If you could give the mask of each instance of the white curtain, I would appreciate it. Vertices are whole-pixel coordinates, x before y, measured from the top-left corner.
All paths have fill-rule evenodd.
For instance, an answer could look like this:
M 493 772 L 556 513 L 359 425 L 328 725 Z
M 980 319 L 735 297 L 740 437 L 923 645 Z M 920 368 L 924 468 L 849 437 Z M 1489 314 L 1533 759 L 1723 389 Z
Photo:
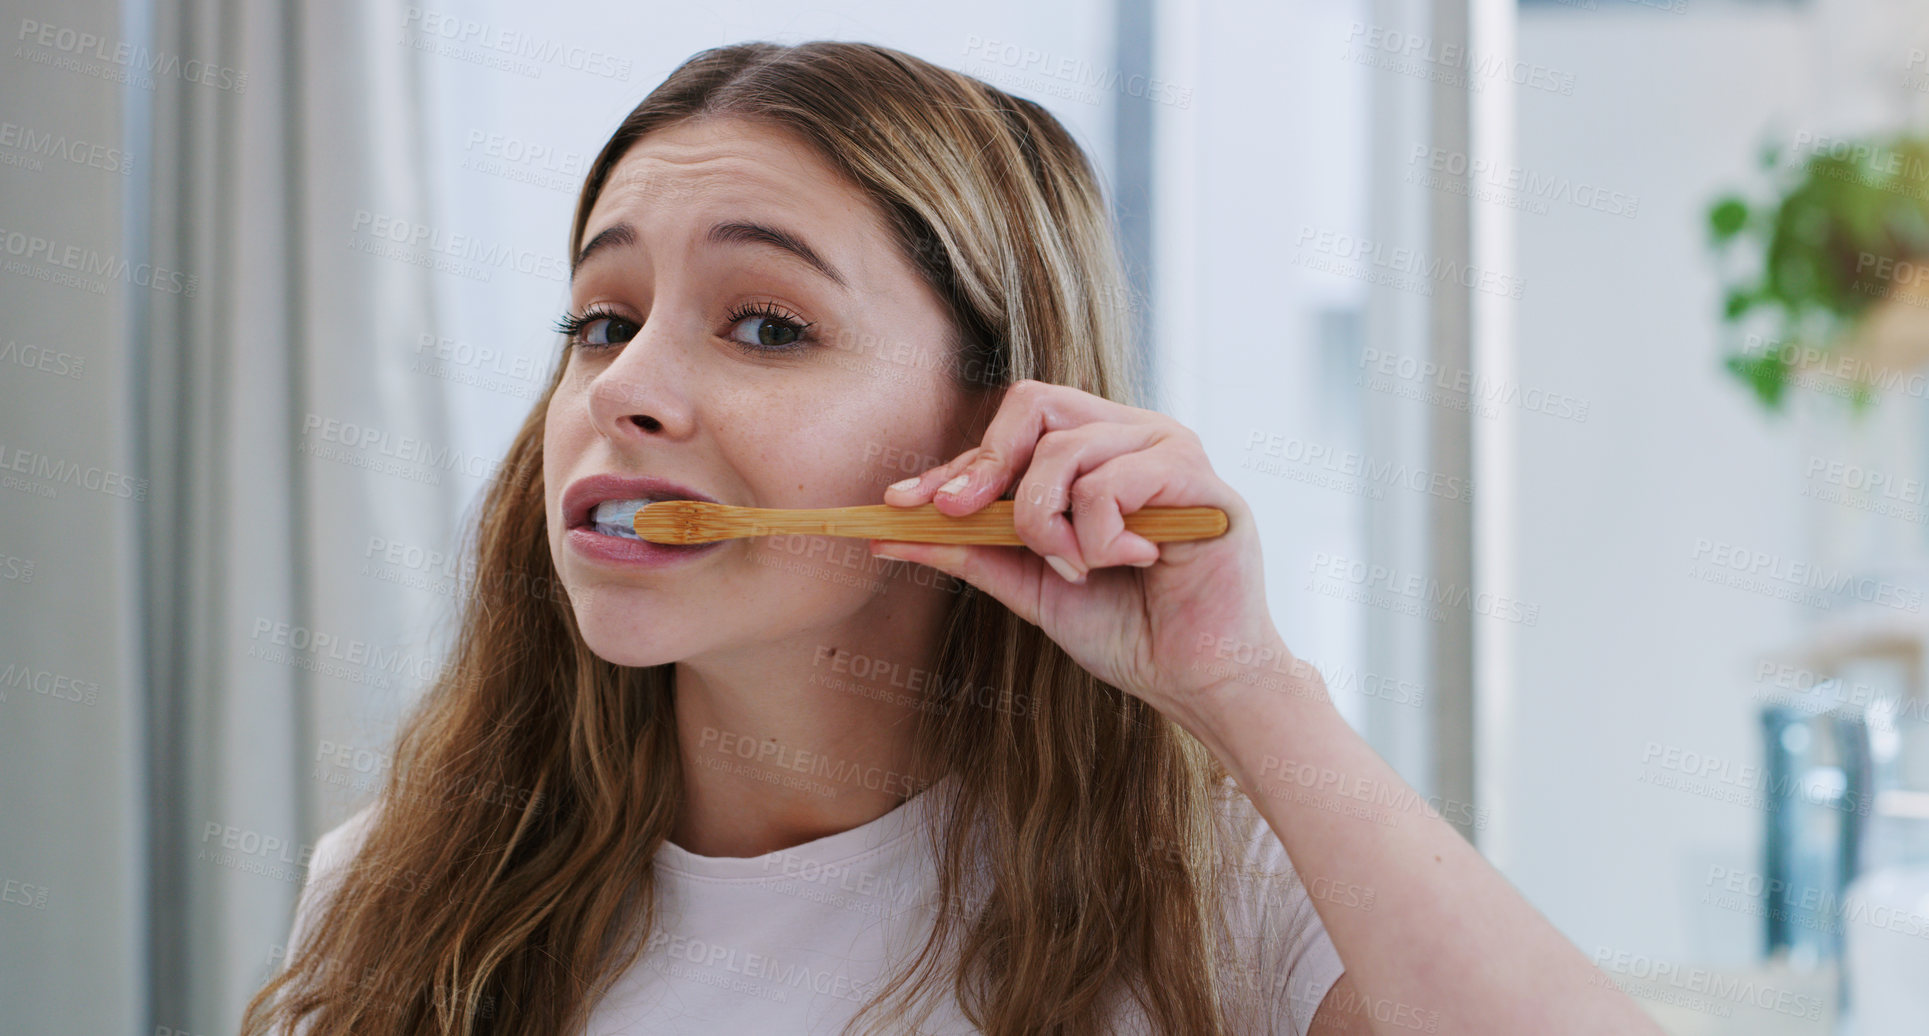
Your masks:
M 247 997 L 277 965 L 309 845 L 341 818 L 338 805 L 381 777 L 359 754 L 344 767 L 329 745 L 376 743 L 436 662 L 416 595 L 381 591 L 383 580 L 440 575 L 414 559 L 450 552 L 461 498 L 439 383 L 412 370 L 419 342 L 435 333 L 434 272 L 421 264 L 420 227 L 433 232 L 423 177 L 424 99 L 415 49 L 401 44 L 404 6 L 384 0 L 300 4 L 265 0 L 188 0 L 155 20 L 157 49 L 216 54 L 249 76 L 245 91 L 183 90 L 161 98 L 154 124 L 153 249 L 169 265 L 209 271 L 204 293 L 155 306 L 148 328 L 146 455 L 156 489 L 142 547 L 147 573 L 151 771 L 151 983 L 155 1021 L 201 1031 L 231 1030 Z
M 9 332 L 37 350 L 0 372 L 0 448 L 27 458 L 27 471 L 0 494 L 0 575 L 29 563 L 28 578 L 0 579 L 0 667 L 29 675 L 0 702 L 0 880 L 27 903 L 0 903 L 0 1028 L 23 1032 L 226 1032 L 279 959 L 310 845 L 381 775 L 370 754 L 325 752 L 329 745 L 377 746 L 434 669 L 448 594 L 400 592 L 446 578 L 445 566 L 480 459 L 450 442 L 442 379 L 422 373 L 420 343 L 436 332 L 434 273 L 407 238 L 433 232 L 424 180 L 420 52 L 403 41 L 405 6 L 385 0 L 181 0 L 157 5 L 31 0 L 8 24 L 15 59 L 0 74 L 0 118 L 37 133 L 79 138 L 126 153 L 129 173 L 49 153 L 0 165 L 0 230 L 57 242 L 0 283 Z M 126 277 L 105 263 L 106 292 L 60 282 L 67 244 L 131 262 Z M 53 691 L 92 684 L 92 703 Z

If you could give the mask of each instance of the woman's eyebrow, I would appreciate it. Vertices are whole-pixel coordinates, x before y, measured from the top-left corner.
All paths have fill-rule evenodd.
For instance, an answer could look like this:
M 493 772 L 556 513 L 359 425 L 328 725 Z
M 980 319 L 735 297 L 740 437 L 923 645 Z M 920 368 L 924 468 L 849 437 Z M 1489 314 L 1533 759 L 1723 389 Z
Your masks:
M 844 290 L 849 291 L 849 285 L 844 276 L 797 235 L 783 229 L 760 223 L 731 221 L 717 224 L 711 228 L 707 238 L 710 242 L 719 244 L 742 243 L 772 246 L 797 257 Z
M 609 248 L 626 247 L 636 244 L 637 236 L 633 226 L 626 222 L 619 222 L 601 231 L 590 240 L 576 257 L 571 266 L 571 275 L 572 279 L 585 262 L 599 251 Z
M 707 236 L 708 241 L 719 244 L 759 244 L 777 248 L 801 260 L 846 291 L 850 290 L 848 281 L 838 269 L 823 258 L 800 237 L 784 229 L 761 223 L 738 221 L 730 221 L 713 225 Z M 618 222 L 598 233 L 585 245 L 571 265 L 571 279 L 593 255 L 606 249 L 633 246 L 638 239 L 634 227 L 626 222 Z

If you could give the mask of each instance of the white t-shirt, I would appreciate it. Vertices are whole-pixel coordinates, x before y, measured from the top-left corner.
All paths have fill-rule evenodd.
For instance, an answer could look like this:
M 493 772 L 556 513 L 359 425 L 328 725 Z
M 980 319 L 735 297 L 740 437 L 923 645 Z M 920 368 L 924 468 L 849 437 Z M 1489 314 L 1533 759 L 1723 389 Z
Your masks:
M 639 957 L 592 1012 L 584 1036 L 624 1034 L 835 1033 L 893 975 L 886 962 L 909 960 L 922 946 L 934 916 L 935 877 L 920 825 L 931 821 L 939 783 L 870 823 L 758 857 L 705 857 L 666 842 L 656 858 L 659 924 Z M 1316 1009 L 1344 967 L 1277 837 L 1243 793 L 1227 780 L 1220 797 L 1222 848 L 1234 863 L 1224 888 L 1232 950 L 1221 956 L 1220 975 L 1233 1033 L 1304 1036 Z M 290 939 L 292 957 L 310 921 L 315 887 L 331 879 L 358 845 L 376 808 L 373 803 L 318 840 Z M 977 1034 L 948 995 L 918 1029 L 933 1036 Z M 1128 998 L 1116 1002 L 1116 1032 L 1150 1033 L 1141 1008 Z

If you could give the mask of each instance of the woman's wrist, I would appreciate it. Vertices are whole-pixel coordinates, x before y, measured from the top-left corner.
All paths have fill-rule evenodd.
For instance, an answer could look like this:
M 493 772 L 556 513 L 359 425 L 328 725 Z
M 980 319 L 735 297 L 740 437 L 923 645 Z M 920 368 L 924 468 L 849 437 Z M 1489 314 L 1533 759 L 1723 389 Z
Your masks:
M 1173 718 L 1217 756 L 1240 782 L 1263 771 L 1267 757 L 1292 751 L 1299 734 L 1311 733 L 1330 719 L 1345 723 L 1334 707 L 1319 669 L 1292 654 L 1277 635 L 1258 644 L 1236 641 L 1206 643 L 1201 637 L 1200 665 L 1216 679 L 1187 697 L 1184 713 Z

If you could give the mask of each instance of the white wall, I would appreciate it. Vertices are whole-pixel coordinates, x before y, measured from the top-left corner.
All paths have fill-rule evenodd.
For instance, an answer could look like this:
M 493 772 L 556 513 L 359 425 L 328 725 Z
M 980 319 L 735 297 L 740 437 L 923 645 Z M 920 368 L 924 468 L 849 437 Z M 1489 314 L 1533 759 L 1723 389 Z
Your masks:
M 1364 611 L 1305 590 L 1308 562 L 1314 551 L 1360 556 L 1365 499 L 1359 481 L 1302 458 L 1319 448 L 1335 456 L 1360 449 L 1357 391 L 1322 351 L 1321 314 L 1358 313 L 1368 304 L 1368 283 L 1305 267 L 1298 242 L 1307 229 L 1364 236 L 1367 223 L 1368 76 L 1365 68 L 1338 59 L 1350 24 L 1364 17 L 1365 3 L 1302 3 L 1239 6 L 1169 3 L 1161 65 L 1192 93 L 1190 105 L 1161 107 L 1157 152 L 1160 230 L 1156 238 L 1161 407 L 1195 429 L 1207 443 L 1215 471 L 1245 497 L 1261 524 L 1269 603 L 1275 622 L 1294 652 L 1318 664 L 1334 684 L 1336 701 L 1352 722 L 1363 724 L 1364 706 L 1342 681 L 1361 666 Z
M 1537 628 L 1520 631 L 1512 781 L 1498 804 L 1516 835 L 1507 875 L 1590 956 L 1603 947 L 1698 963 L 1741 964 L 1759 945 L 1760 919 L 1698 903 L 1711 864 L 1758 871 L 1763 815 L 1754 809 L 1641 782 L 1649 742 L 1756 765 L 1761 757 L 1752 682 L 1758 655 L 1790 642 L 1805 620 L 1797 605 L 1689 578 L 1697 538 L 1713 538 L 1802 559 L 1810 555 L 1800 497 L 1800 440 L 1789 421 L 1770 421 L 1719 364 L 1719 289 L 1704 245 L 1705 205 L 1722 188 L 1748 184 L 1764 127 L 1813 125 L 1810 105 L 1822 81 L 1812 12 L 1800 5 L 1695 3 L 1683 14 L 1603 3 L 1597 13 L 1541 6 L 1524 11 L 1518 31 L 1521 58 L 1573 75 L 1574 93 L 1520 92 L 1518 166 L 1545 177 L 1565 177 L 1639 199 L 1632 219 L 1557 201 L 1545 212 L 1517 211 L 1519 254 L 1529 282 L 1517 315 L 1521 383 L 1587 399 L 1585 422 L 1522 415 L 1518 570 L 1524 596 L 1545 606 Z

